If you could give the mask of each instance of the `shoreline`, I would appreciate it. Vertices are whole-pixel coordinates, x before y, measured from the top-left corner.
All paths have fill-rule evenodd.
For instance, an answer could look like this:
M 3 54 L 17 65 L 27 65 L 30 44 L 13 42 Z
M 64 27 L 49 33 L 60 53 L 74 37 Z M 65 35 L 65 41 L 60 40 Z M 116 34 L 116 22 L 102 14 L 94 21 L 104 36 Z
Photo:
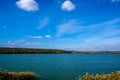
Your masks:
M 120 51 L 80 51 L 70 50 L 66 50 L 52 49 L 41 49 L 27 48 L 0 48 L 0 54 L 120 54 Z

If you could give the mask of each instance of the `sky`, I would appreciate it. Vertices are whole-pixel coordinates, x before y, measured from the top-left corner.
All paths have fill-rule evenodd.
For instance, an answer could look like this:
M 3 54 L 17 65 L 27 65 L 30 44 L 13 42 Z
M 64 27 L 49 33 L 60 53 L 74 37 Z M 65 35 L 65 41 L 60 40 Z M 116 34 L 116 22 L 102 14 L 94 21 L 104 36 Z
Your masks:
M 0 47 L 9 47 L 30 48 L 36 48 L 55 49 L 76 50 L 83 51 L 120 51 L 120 0 L 1 0 L 0 3 Z

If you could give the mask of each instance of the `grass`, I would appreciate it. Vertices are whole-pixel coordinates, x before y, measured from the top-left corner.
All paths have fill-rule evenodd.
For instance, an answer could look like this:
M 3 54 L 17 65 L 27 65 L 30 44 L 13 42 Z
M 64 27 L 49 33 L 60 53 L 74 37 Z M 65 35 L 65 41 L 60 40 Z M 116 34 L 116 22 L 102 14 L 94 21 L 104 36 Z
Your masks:
M 103 74 L 99 75 L 99 74 L 94 75 L 86 74 L 82 76 L 78 76 L 76 80 L 120 80 L 120 72 L 113 72 L 110 74 Z
M 6 72 L 0 71 L 0 80 L 37 80 L 38 78 L 39 77 L 35 74 L 31 72 Z
M 0 80 L 43 80 L 41 77 L 41 79 L 37 76 L 39 75 L 34 74 L 36 73 L 30 72 L 10 72 L 0 71 Z M 86 72 L 86 74 L 82 76 L 79 76 L 75 79 L 78 80 L 120 80 L 120 72 L 119 71 L 117 72 L 113 72 L 110 74 L 104 74 L 98 75 L 100 74 L 93 75 L 87 74 Z

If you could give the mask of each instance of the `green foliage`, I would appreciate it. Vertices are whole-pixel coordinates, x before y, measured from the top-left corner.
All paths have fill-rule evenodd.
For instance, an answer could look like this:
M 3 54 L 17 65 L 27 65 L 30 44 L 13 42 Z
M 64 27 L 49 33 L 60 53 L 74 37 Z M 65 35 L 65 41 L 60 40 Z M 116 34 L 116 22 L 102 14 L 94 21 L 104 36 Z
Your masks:
M 31 72 L 4 72 L 0 71 L 0 80 L 37 80 L 38 76 L 35 74 Z
M 20 54 L 50 54 L 54 53 L 58 54 L 59 53 L 67 53 L 67 51 L 54 49 L 39 49 L 25 48 L 0 48 L 0 54 L 17 54 L 15 53 Z
M 0 48 L 0 54 L 73 54 L 71 53 L 75 54 L 73 53 L 82 54 L 120 54 L 120 51 L 73 51 L 75 50 L 71 51 L 64 50 L 54 49 L 41 49 L 27 48 Z
M 120 72 L 113 72 L 115 73 L 108 74 L 104 74 L 100 75 L 98 74 L 94 75 L 86 74 L 82 76 L 78 76 L 76 80 L 120 80 Z

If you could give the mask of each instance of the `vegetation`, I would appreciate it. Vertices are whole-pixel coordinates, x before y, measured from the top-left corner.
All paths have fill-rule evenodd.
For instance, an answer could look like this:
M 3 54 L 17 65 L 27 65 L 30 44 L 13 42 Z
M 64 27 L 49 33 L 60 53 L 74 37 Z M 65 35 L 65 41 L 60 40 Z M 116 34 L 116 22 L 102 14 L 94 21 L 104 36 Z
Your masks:
M 110 74 L 104 74 L 100 75 L 98 74 L 94 75 L 86 74 L 81 77 L 82 76 L 78 76 L 76 80 L 120 80 L 120 72 L 114 72 Z
M 38 49 L 24 48 L 0 48 L 0 54 L 16 54 L 14 53 L 21 54 L 28 54 L 26 53 L 31 54 L 35 54 L 33 53 L 40 54 L 48 54 L 57 53 L 55 54 L 60 53 L 66 53 L 68 52 L 64 50 L 50 49 Z
M 8 72 L 0 71 L 0 80 L 43 80 L 43 79 L 38 77 L 38 75 L 34 74 L 36 73 L 28 72 Z M 79 76 L 75 79 L 78 80 L 120 80 L 120 72 L 113 72 L 110 74 L 104 74 L 98 75 L 100 74 L 93 75 L 87 74 L 86 72 L 86 74 L 82 76 Z
M 105 54 L 120 54 L 120 51 L 72 51 L 74 50 L 71 51 L 65 50 L 51 49 L 40 49 L 26 48 L 0 48 L 0 54 L 65 54 L 63 53 L 72 54 L 76 53 L 79 54 L 102 54 L 100 53 Z
M 87 54 L 120 54 L 120 51 L 72 51 L 72 53 L 76 53 Z
M 6 72 L 0 71 L 0 80 L 38 80 L 38 76 L 35 74 L 31 72 Z

